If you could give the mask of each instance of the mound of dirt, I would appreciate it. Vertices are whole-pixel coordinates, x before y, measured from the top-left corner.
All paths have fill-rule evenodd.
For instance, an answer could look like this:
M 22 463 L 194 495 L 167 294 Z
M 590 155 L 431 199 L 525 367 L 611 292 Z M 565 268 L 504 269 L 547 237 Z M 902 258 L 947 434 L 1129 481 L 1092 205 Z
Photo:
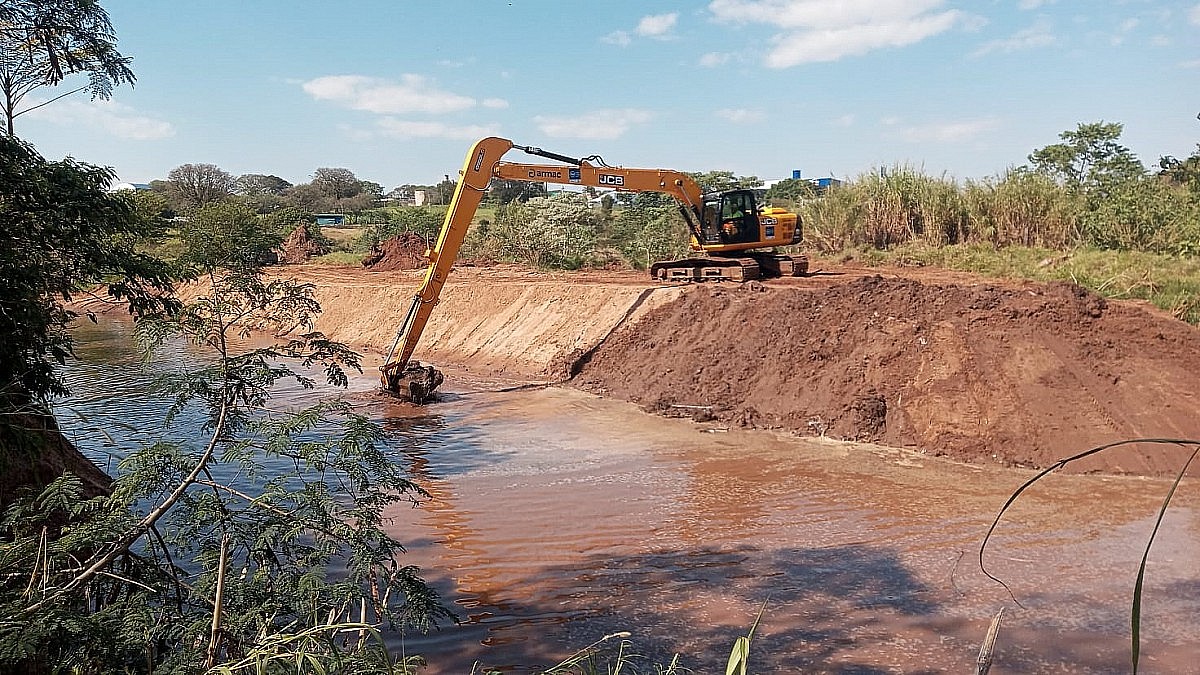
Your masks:
M 329 251 L 318 241 L 311 236 L 305 226 L 301 223 L 282 243 L 278 252 L 279 261 L 284 264 L 303 264 L 311 257 L 325 254 Z
M 1108 302 L 1072 284 L 978 285 L 926 285 L 914 280 L 873 276 L 825 288 L 697 286 L 611 337 L 583 365 L 574 383 L 584 389 L 637 402 L 659 412 L 704 410 L 723 422 L 910 447 L 963 460 L 1041 467 L 1100 444 L 1138 437 L 1200 438 L 1200 330 L 1137 305 Z M 1075 470 L 1161 475 L 1179 469 L 1182 450 L 1143 445 L 1103 454 L 1071 466 Z
M 428 265 L 428 261 L 425 255 L 428 246 L 425 238 L 413 233 L 407 233 L 383 241 L 368 254 L 362 261 L 363 266 L 374 271 L 386 271 L 422 269 Z

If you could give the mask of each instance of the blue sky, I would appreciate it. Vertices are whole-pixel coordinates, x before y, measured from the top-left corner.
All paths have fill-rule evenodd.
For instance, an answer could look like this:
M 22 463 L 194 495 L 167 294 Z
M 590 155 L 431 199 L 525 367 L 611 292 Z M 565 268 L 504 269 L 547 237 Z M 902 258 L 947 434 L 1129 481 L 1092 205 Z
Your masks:
M 473 139 L 494 134 L 570 156 L 602 155 L 610 164 L 698 171 L 725 170 L 766 179 L 786 177 L 799 168 L 807 176 L 853 177 L 879 166 L 901 163 L 962 179 L 997 175 L 1082 122 L 1124 122 L 1123 141 L 1150 167 L 1164 154 L 1189 156 L 1200 139 L 1200 2 L 1045 0 L 764 0 L 552 2 L 542 0 L 328 1 L 292 0 L 177 2 L 102 0 L 138 78 L 135 88 L 120 87 L 108 103 L 77 95 L 17 118 L 17 132 L 52 160 L 67 156 L 116 169 L 122 181 L 149 182 L 183 163 L 214 163 L 232 174 L 266 173 L 301 184 L 319 167 L 344 167 L 389 189 L 403 183 L 430 183 L 457 172 Z

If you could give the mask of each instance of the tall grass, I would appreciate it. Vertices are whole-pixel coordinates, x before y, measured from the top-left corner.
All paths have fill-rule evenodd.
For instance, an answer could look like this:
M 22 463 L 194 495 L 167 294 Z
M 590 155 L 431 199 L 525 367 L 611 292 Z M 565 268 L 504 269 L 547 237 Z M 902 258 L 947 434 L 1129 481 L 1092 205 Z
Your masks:
M 865 174 L 854 181 L 832 190 L 822 197 L 805 201 L 799 207 L 801 216 L 806 226 L 805 239 L 820 251 L 831 252 L 864 245 L 882 249 L 916 240 L 938 245 L 965 241 L 969 227 L 965 204 L 957 185 L 952 180 L 932 178 L 908 166 L 896 166 L 889 170 Z
M 1003 176 L 960 184 L 950 177 L 931 177 L 907 165 L 865 174 L 832 190 L 824 196 L 801 203 L 799 209 L 804 222 L 806 243 L 824 253 L 864 247 L 884 249 L 915 242 L 933 246 L 962 243 L 1053 248 L 1063 250 L 1081 246 L 1190 255 L 1200 255 L 1200 194 L 1149 176 L 1089 192 L 1073 190 L 1048 176 L 1024 168 L 1008 170 Z
M 967 183 L 962 191 L 964 203 L 972 228 L 971 242 L 986 242 L 998 247 L 1011 246 L 1042 247 L 1059 249 L 1072 246 L 1079 242 L 1079 202 L 1047 176 L 1023 170 L 1010 170 L 1003 177 Z

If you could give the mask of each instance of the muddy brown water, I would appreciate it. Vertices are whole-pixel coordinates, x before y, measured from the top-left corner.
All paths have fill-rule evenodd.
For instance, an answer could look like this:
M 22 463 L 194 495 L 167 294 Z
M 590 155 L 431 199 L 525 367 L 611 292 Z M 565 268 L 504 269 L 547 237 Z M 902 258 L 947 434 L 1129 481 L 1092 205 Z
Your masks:
M 680 664 L 700 673 L 722 672 L 731 645 L 762 613 L 751 648 L 752 672 L 969 673 L 992 614 L 1006 608 L 992 673 L 1129 672 L 1129 607 L 1138 562 L 1169 482 L 1153 479 L 1089 476 L 1055 476 L 1016 505 L 988 550 L 989 569 L 1008 582 L 1020 606 L 978 570 L 977 546 L 998 508 L 1029 472 L 954 464 L 905 451 L 759 432 L 736 431 L 647 415 L 634 406 L 563 388 L 502 391 L 502 384 L 457 375 L 442 402 L 419 410 L 373 397 L 371 377 L 356 379 L 349 396 L 384 425 L 397 458 L 432 497 L 418 508 L 395 508 L 390 531 L 408 548 L 402 563 L 418 565 L 462 620 L 430 633 L 391 636 L 393 649 L 428 658 L 426 673 L 465 673 L 491 666 L 510 672 L 537 672 L 608 634 L 628 630 L 639 673 L 680 653 Z M 174 347 L 149 369 L 138 366 L 124 324 L 83 327 L 79 363 L 69 371 L 74 396 L 57 407 L 63 426 L 103 468 L 134 444 L 188 432 L 160 426 L 166 402 L 146 394 L 152 374 L 197 356 L 184 346 Z M 1143 611 L 1142 673 L 1200 673 L 1194 625 L 1200 613 L 1200 505 L 1195 479 L 1182 486 L 1150 555 Z M 275 403 L 299 405 L 310 395 L 284 389 Z

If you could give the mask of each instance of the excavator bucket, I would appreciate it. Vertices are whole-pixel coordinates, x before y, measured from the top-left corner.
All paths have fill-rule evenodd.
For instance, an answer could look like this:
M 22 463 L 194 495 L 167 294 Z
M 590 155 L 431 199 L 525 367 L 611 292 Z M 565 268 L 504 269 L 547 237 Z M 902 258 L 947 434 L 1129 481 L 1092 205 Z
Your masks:
M 423 365 L 417 362 L 412 362 L 401 372 L 391 372 L 387 374 L 387 384 L 386 389 L 402 401 L 418 404 L 424 404 L 433 398 L 435 389 L 442 384 L 444 380 L 443 373 L 432 366 Z

